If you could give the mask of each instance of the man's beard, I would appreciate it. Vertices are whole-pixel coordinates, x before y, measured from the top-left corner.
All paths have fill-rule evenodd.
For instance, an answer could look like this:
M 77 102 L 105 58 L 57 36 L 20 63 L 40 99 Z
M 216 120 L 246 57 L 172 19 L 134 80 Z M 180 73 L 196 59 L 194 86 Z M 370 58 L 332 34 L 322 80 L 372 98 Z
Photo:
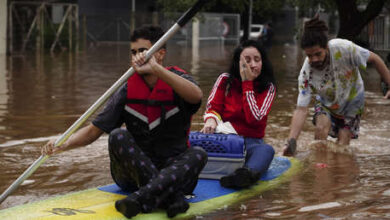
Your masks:
M 328 53 L 329 55 L 328 51 L 327 53 L 324 60 L 323 61 L 319 61 L 310 63 L 310 66 L 314 68 L 319 70 L 323 70 L 329 63 L 329 57 Z

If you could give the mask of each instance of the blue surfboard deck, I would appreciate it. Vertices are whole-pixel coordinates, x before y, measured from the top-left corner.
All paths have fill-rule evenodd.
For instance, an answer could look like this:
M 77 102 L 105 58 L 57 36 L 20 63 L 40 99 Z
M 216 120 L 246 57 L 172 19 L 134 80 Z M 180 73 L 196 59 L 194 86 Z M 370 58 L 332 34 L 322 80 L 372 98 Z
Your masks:
M 4 210 L 0 210 L 0 219 L 83 219 L 126 219 L 122 214 L 116 211 L 114 205 L 116 200 L 125 198 L 127 194 L 122 191 L 114 184 L 106 186 L 100 187 L 51 198 L 45 200 L 9 208 Z M 234 190 L 221 187 L 218 180 L 200 179 L 194 191 L 195 196 L 189 199 L 190 207 L 187 212 L 179 215 L 175 218 L 187 218 L 208 213 L 226 205 L 230 205 L 250 198 L 260 194 L 265 191 L 272 189 L 289 180 L 289 178 L 300 170 L 301 165 L 299 161 L 293 158 L 279 157 L 275 157 L 268 170 L 261 178 L 257 184 L 247 189 L 241 190 Z M 168 219 L 164 210 L 156 210 L 155 212 L 145 214 L 141 213 L 131 219 Z
M 221 187 L 218 180 L 208 179 L 199 179 L 198 183 L 193 193 L 196 196 L 188 200 L 189 202 L 194 203 L 203 201 L 229 194 L 238 191 L 238 190 Z M 291 163 L 289 159 L 284 157 L 275 157 L 270 166 L 270 167 L 266 173 L 260 177 L 260 181 L 268 181 L 274 179 L 278 177 L 285 172 L 291 167 Z M 114 193 L 124 195 L 128 195 L 128 193 L 122 191 L 116 184 L 100 187 L 97 189 L 107 192 Z

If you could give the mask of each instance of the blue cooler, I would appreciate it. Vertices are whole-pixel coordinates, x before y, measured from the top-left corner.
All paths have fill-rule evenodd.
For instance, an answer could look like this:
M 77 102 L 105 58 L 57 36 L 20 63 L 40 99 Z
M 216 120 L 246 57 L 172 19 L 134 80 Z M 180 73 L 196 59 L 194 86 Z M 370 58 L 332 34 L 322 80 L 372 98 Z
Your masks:
M 212 179 L 220 179 L 220 177 L 227 175 L 233 172 L 238 168 L 243 167 L 245 161 L 246 151 L 244 143 L 244 138 L 238 135 L 230 134 L 206 134 L 199 132 L 190 132 L 189 141 L 192 148 L 196 146 L 201 147 L 207 152 L 208 156 L 208 161 L 206 165 L 202 171 L 200 175 L 201 178 Z

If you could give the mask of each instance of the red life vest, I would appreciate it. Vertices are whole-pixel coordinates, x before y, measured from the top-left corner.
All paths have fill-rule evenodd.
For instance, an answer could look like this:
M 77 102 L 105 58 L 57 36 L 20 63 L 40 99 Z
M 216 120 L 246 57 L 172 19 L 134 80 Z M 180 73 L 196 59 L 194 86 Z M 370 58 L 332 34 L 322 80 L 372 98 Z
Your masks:
M 158 79 L 153 89 L 150 89 L 140 75 L 135 74 L 128 79 L 127 86 L 127 100 L 125 106 L 125 111 L 124 120 L 127 128 L 132 135 L 137 143 L 144 151 L 148 156 L 155 157 L 168 157 L 180 154 L 186 150 L 188 146 L 187 139 L 191 121 L 191 117 L 178 106 L 183 106 L 183 101 L 173 90 L 169 85 L 162 80 Z M 184 74 L 186 72 L 176 67 L 166 68 L 176 74 Z
M 155 128 L 168 118 L 175 114 L 179 112 L 179 108 L 174 104 L 174 94 L 172 88 L 162 80 L 158 79 L 152 91 L 151 91 L 142 78 L 142 77 L 135 73 L 133 76 L 128 79 L 127 88 L 127 96 L 128 102 L 125 107 L 125 110 L 139 119 L 149 124 L 149 129 L 152 130 Z

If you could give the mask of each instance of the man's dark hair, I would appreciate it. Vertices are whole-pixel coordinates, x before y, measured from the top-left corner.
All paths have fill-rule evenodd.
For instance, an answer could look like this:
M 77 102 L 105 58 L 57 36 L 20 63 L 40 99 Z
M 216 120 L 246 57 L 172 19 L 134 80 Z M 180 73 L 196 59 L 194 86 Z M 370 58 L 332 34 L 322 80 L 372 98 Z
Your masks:
M 240 72 L 240 66 L 239 64 L 240 60 L 240 56 L 243 50 L 247 48 L 252 47 L 256 48 L 259 52 L 261 56 L 262 61 L 262 65 L 261 74 L 253 81 L 259 83 L 256 83 L 255 88 L 257 92 L 262 92 L 270 86 L 270 82 L 276 86 L 275 80 L 274 78 L 272 66 L 265 51 L 261 45 L 260 41 L 249 40 L 244 41 L 234 50 L 230 68 L 229 70 L 230 76 L 227 82 L 230 86 L 234 78 L 241 79 Z
M 305 22 L 303 34 L 301 40 L 301 48 L 303 49 L 311 47 L 318 45 L 322 48 L 326 48 L 327 47 L 328 39 L 328 28 L 326 24 L 323 20 L 320 20 L 318 14 L 315 17 L 306 22 Z
M 158 26 L 148 25 L 144 25 L 139 28 L 135 29 L 130 39 L 131 42 L 134 42 L 141 38 L 147 40 L 149 40 L 152 44 L 152 45 L 156 43 L 164 34 L 164 32 L 162 28 Z M 163 48 L 166 48 L 166 45 L 163 45 Z

